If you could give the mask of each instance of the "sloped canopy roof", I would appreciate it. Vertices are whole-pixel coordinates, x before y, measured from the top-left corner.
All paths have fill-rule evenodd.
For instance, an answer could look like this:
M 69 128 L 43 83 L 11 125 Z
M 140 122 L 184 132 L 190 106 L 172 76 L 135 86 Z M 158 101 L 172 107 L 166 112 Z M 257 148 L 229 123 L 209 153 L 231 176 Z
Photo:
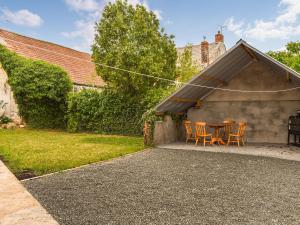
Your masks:
M 289 73 L 292 80 L 300 81 L 300 74 L 288 67 L 256 49 L 241 39 L 230 49 L 213 63 L 197 75 L 193 77 L 190 81 L 155 107 L 157 112 L 165 112 L 178 113 L 183 112 L 196 104 L 197 100 L 202 100 L 214 91 L 212 88 L 217 88 L 222 86 L 224 83 L 228 83 L 231 79 L 244 69 L 255 61 L 260 61 L 269 65 L 279 74 L 284 74 Z M 202 85 L 200 86 L 194 86 L 192 85 Z M 211 88 L 206 88 L 207 87 L 213 87 Z
M 62 67 L 69 75 L 72 82 L 76 84 L 90 86 L 95 86 L 99 87 L 104 86 L 104 82 L 101 77 L 96 75 L 95 66 L 91 59 L 91 56 L 87 53 L 82 52 L 78 51 L 52 43 L 35 39 L 4 30 L 0 28 L 0 43 L 5 45 L 9 49 L 23 56 L 28 58 L 42 60 Z

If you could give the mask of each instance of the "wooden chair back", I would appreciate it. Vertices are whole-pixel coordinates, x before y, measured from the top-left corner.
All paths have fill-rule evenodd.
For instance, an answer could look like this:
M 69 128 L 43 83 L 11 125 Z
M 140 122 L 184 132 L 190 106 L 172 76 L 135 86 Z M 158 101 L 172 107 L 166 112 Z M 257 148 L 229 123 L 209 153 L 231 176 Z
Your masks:
M 190 121 L 185 121 L 184 124 L 186 131 L 186 133 L 188 137 L 192 136 L 193 131 L 192 130 L 192 122 Z
M 239 122 L 238 133 L 238 134 L 240 137 L 244 137 L 246 128 L 246 123 L 244 122 Z
M 235 121 L 229 120 L 225 120 L 224 122 L 223 120 L 224 126 L 224 131 L 227 138 L 230 133 L 231 133 L 234 122 Z
M 206 123 L 204 122 L 196 122 L 196 136 L 205 136 L 207 134 L 206 131 Z

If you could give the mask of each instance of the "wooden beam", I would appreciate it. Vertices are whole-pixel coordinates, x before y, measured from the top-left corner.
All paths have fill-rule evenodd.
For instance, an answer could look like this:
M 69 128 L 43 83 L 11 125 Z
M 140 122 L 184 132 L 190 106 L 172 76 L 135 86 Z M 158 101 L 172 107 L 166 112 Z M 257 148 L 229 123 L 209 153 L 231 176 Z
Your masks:
M 287 70 L 286 73 L 286 78 L 288 82 L 291 82 L 291 79 L 290 74 Z
M 195 103 L 198 101 L 194 99 L 185 98 L 173 97 L 170 99 L 172 101 L 184 103 Z
M 195 106 L 196 110 L 197 109 L 201 108 L 203 102 L 201 101 L 203 100 L 198 100 Z
M 250 57 L 252 60 L 256 62 L 259 61 L 257 57 L 251 50 L 246 47 L 247 46 L 242 45 L 242 47 Z

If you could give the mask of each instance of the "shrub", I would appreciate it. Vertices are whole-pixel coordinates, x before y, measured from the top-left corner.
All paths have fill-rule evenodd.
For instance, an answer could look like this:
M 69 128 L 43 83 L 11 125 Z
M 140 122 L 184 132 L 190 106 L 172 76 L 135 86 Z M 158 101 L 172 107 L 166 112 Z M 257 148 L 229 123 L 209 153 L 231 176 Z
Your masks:
M 104 89 L 103 91 L 91 90 L 84 90 L 78 93 L 73 93 L 69 95 L 68 106 L 68 113 L 67 117 L 68 121 L 68 130 L 72 132 L 83 131 L 91 131 L 99 133 L 119 134 L 128 135 L 140 135 L 142 131 L 141 117 L 144 111 L 142 102 L 139 98 L 131 96 L 127 96 L 124 94 L 111 89 Z
M 42 61 L 26 59 L 8 50 L 4 46 L 0 45 L 0 62 L 2 65 L 8 76 L 8 81 L 13 91 L 16 102 L 18 105 L 20 115 L 29 126 L 37 128 L 63 128 L 65 125 L 65 115 L 67 104 L 66 102 L 68 93 L 71 89 L 72 85 L 67 73 L 59 67 Z
M 9 117 L 2 115 L 4 116 L 0 116 L 0 126 L 2 124 L 6 124 L 12 122 L 12 118 L 11 120 Z

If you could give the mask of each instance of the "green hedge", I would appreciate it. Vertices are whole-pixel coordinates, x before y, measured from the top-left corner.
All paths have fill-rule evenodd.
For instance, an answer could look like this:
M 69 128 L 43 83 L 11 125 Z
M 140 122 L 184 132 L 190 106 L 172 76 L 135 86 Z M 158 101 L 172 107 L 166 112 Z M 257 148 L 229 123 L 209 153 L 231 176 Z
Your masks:
M 8 76 L 8 81 L 13 91 L 16 102 L 18 105 L 20 115 L 30 127 L 41 128 L 65 128 L 65 115 L 67 107 L 67 96 L 71 89 L 72 85 L 67 73 L 59 67 L 39 60 L 31 60 L 20 56 L 10 51 L 2 45 L 0 45 L 0 62 Z
M 121 93 L 111 89 L 104 89 L 103 91 L 91 90 L 85 90 L 78 93 L 74 93 L 70 94 L 68 104 L 68 130 L 72 132 L 83 131 L 90 131 L 100 133 L 131 135 L 138 135 L 142 134 L 142 124 L 141 119 L 144 111 L 141 99 Z

